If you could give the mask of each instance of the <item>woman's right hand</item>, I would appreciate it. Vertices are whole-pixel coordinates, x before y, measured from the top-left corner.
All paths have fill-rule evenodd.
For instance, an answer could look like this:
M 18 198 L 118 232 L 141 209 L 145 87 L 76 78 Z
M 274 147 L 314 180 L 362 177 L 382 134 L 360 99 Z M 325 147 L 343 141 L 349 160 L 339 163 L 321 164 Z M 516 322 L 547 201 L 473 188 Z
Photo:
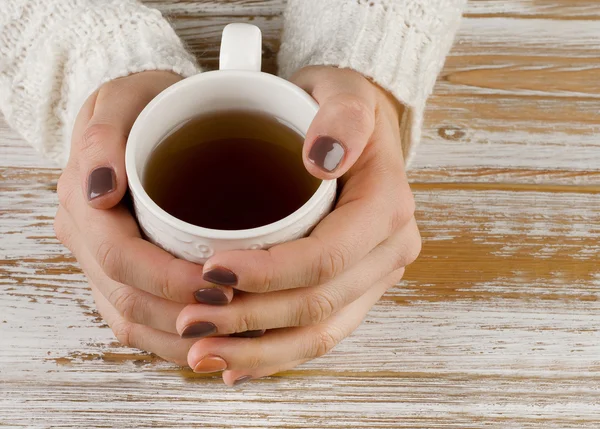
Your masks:
M 182 78 L 171 72 L 152 71 L 135 74 L 106 83 L 87 99 L 79 113 L 74 126 L 69 162 L 58 182 L 59 206 L 54 225 L 57 237 L 74 254 L 88 278 L 99 311 L 118 339 L 124 345 L 152 352 L 163 358 L 181 365 L 187 365 L 187 351 L 196 340 L 181 339 L 176 330 L 176 319 L 186 304 L 197 302 L 216 305 L 227 305 L 234 295 L 231 287 L 215 285 L 202 280 L 202 266 L 176 258 L 142 238 L 137 223 L 123 199 L 127 190 L 127 180 L 125 172 L 125 149 L 127 137 L 135 120 L 144 107 L 163 90 Z

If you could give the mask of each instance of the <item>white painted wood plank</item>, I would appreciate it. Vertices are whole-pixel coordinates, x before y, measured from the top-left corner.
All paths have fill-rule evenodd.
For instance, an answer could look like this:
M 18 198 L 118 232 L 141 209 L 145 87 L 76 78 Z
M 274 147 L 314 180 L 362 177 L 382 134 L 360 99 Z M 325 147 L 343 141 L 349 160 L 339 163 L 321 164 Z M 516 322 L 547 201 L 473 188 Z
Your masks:
M 521 18 L 536 17 L 547 17 L 553 19 L 596 19 L 600 18 L 600 6 L 596 0 L 485 0 L 469 0 L 465 13 L 469 15 L 487 16 L 494 15 L 508 16 Z
M 498 17 L 486 18 L 466 18 L 462 20 L 461 28 L 457 36 L 455 45 L 452 51 L 452 55 L 471 55 L 474 49 L 485 55 L 522 55 L 526 52 L 534 56 L 551 56 L 588 57 L 598 50 L 599 46 L 597 37 L 600 31 L 600 20 L 579 21 L 542 19 L 514 19 Z
M 59 170 L 40 158 L 0 121 L 0 427 L 80 427 L 331 428 L 597 428 L 600 424 L 600 265 L 600 191 L 597 93 L 598 22 L 588 18 L 598 14 L 594 0 L 471 0 L 460 38 L 429 107 L 421 150 L 412 174 L 425 247 L 422 256 L 408 271 L 404 282 L 385 296 L 356 333 L 327 356 L 288 373 L 228 390 L 217 377 L 196 376 L 145 354 L 120 347 L 96 313 L 82 274 L 69 254 L 53 237 L 52 224 L 57 199 L 53 191 Z M 172 16 L 176 27 L 204 62 L 214 66 L 220 29 L 228 21 L 253 18 L 266 32 L 267 65 L 273 70 L 283 1 L 244 0 L 221 2 L 213 1 L 150 1 Z
M 10 188 L 11 201 L 22 201 L 8 211 L 11 222 L 2 224 L 3 243 L 16 243 L 2 267 L 10 277 L 2 276 L 0 374 L 2 380 L 0 416 L 7 425 L 79 427 L 122 427 L 177 426 L 183 416 L 186 425 L 202 424 L 206 427 L 421 427 L 543 427 L 547 428 L 590 427 L 599 422 L 600 332 L 600 268 L 595 263 L 600 235 L 600 195 L 527 192 L 417 191 L 418 215 L 425 239 L 425 254 L 410 270 L 405 283 L 387 295 L 360 329 L 330 355 L 274 379 L 254 382 L 241 390 L 226 389 L 217 378 L 197 378 L 113 345 L 112 335 L 92 311 L 92 303 L 84 281 L 67 253 L 52 237 L 51 220 L 47 218 L 55 198 L 51 191 L 37 186 Z
M 545 57 L 521 55 L 517 56 L 492 56 L 480 55 L 458 56 L 452 55 L 447 59 L 445 67 L 438 80 L 435 90 L 436 94 L 457 96 L 461 95 L 496 96 L 500 95 L 509 96 L 560 98 L 567 99 L 600 99 L 600 58 L 573 58 L 568 56 L 554 57 Z M 595 51 L 591 51 L 589 55 L 595 55 Z
M 412 168 L 449 169 L 456 167 L 498 167 L 547 170 L 554 169 L 599 171 L 600 141 L 597 136 L 600 131 L 600 100 L 565 100 L 557 98 L 533 98 L 509 96 L 485 97 L 477 96 L 458 95 L 454 96 L 433 96 L 428 106 L 422 142 Z

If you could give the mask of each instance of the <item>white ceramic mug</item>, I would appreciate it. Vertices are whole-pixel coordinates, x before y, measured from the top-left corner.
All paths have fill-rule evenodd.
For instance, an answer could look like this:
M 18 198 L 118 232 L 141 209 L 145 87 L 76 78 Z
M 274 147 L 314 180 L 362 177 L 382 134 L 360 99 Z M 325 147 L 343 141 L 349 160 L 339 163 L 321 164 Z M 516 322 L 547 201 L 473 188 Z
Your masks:
M 158 206 L 148 195 L 142 185 L 148 159 L 154 149 L 166 135 L 186 121 L 202 114 L 239 109 L 261 112 L 281 119 L 304 135 L 318 110 L 318 104 L 300 88 L 285 80 L 260 71 L 262 44 L 260 30 L 256 26 L 245 24 L 229 24 L 223 31 L 220 55 L 220 70 L 202 73 L 183 80 L 168 88 L 149 103 L 136 120 L 129 135 L 126 150 L 126 169 L 135 210 L 140 226 L 149 240 L 178 257 L 202 264 L 215 253 L 228 250 L 245 249 L 262 249 L 307 235 L 310 231 L 332 208 L 335 199 L 336 181 L 323 181 L 310 199 L 298 210 L 277 222 L 251 229 L 233 231 L 209 229 L 187 223 L 171 215 Z

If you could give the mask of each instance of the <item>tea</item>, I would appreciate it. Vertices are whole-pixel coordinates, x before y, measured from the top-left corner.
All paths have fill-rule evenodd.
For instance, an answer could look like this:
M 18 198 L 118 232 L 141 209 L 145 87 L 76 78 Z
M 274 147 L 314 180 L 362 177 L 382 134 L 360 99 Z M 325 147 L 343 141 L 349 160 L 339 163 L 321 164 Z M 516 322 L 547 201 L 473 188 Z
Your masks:
M 151 198 L 165 211 L 181 220 L 202 227 L 223 230 L 236 230 L 253 228 L 269 224 L 288 216 L 302 206 L 314 193 L 320 184 L 320 180 L 313 177 L 305 169 L 302 159 L 302 146 L 304 138 L 296 131 L 277 119 L 260 113 L 243 111 L 228 111 L 201 116 L 187 121 L 164 138 L 151 154 L 143 174 L 144 188 Z

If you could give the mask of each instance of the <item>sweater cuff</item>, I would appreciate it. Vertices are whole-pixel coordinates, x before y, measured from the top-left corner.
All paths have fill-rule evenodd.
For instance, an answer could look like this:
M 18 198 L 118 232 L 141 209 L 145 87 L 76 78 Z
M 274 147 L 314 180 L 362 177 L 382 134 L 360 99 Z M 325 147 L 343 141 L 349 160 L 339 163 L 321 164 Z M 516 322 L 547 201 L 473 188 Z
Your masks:
M 458 26 L 465 0 L 328 0 L 290 0 L 285 18 L 284 36 L 279 57 L 280 73 L 287 78 L 300 68 L 311 65 L 328 65 L 352 69 L 368 77 L 391 93 L 408 108 L 401 123 L 403 152 L 407 163 L 411 161 L 420 138 L 425 103 L 432 90 Z
M 162 17 L 159 11 L 131 2 L 113 2 L 110 7 L 97 7 L 83 11 L 76 23 L 68 30 L 75 43 L 72 47 L 73 69 L 74 76 L 86 76 L 86 80 L 94 90 L 105 82 L 134 73 L 152 70 L 172 71 L 186 78 L 197 73 L 199 69 L 193 56 L 187 52 L 183 44 L 167 21 Z

